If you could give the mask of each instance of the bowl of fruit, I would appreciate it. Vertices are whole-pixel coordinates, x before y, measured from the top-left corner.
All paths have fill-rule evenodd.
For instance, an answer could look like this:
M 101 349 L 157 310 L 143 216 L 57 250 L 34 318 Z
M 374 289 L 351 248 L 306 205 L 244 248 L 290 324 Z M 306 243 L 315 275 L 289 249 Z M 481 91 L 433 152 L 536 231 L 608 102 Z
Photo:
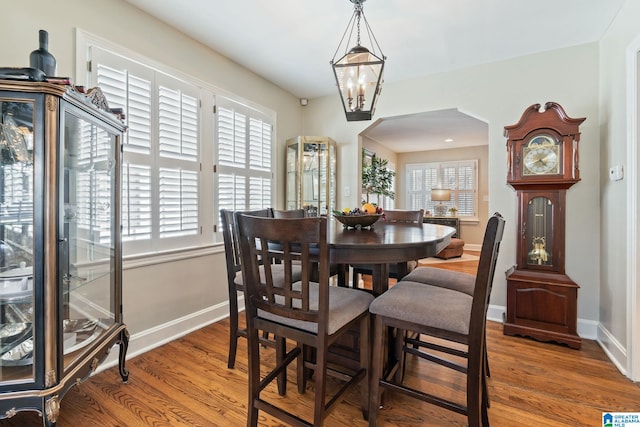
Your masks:
M 333 211 L 333 215 L 339 222 L 343 224 L 344 228 L 352 228 L 356 229 L 371 228 L 383 215 L 382 208 L 374 206 L 373 204 L 367 203 L 361 207 L 357 207 L 353 209 L 346 208 L 342 211 Z

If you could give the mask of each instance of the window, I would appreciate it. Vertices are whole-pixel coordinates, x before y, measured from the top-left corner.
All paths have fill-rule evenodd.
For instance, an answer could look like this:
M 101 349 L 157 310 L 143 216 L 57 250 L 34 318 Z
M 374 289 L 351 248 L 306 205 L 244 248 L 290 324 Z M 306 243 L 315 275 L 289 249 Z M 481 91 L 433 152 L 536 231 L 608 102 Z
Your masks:
M 271 171 L 273 130 L 271 124 L 263 118 L 259 112 L 230 100 L 220 98 L 217 107 L 217 151 L 218 163 L 217 167 L 218 177 L 218 207 L 232 210 L 245 209 L 260 209 L 272 206 L 272 183 L 273 175 Z
M 149 253 L 208 245 L 222 239 L 216 233 L 219 208 L 252 209 L 272 206 L 272 188 L 273 114 L 244 102 L 216 94 L 214 89 L 181 73 L 83 33 L 80 38 L 85 41 L 89 59 L 88 84 L 100 86 L 111 108 L 123 108 L 128 128 L 123 143 L 122 197 L 121 201 L 124 251 L 125 255 Z M 205 113 L 203 105 L 215 114 Z
M 443 203 L 449 208 L 457 207 L 459 217 L 477 218 L 477 160 L 419 164 L 410 164 L 406 165 L 407 181 L 407 204 L 410 209 L 422 209 L 433 212 L 437 202 L 431 201 L 431 188 L 437 188 L 451 189 L 451 200 Z

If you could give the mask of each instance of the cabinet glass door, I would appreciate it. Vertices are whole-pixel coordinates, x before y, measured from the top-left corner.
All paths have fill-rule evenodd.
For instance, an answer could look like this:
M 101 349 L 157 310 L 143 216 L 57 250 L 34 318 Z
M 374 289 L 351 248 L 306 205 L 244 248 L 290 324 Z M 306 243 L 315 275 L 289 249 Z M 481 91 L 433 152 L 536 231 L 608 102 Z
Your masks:
M 294 143 L 287 146 L 286 163 L 286 209 L 290 210 L 298 208 L 299 192 L 300 194 L 298 173 L 299 155 L 299 143 Z
M 33 204 L 34 184 L 33 144 L 34 100 L 27 99 L 5 98 L 0 95 L 0 378 L 1 382 L 32 382 L 34 378 L 34 307 L 34 208 Z
M 321 192 L 320 172 L 324 158 L 323 153 L 324 145 L 317 143 L 304 143 L 303 148 L 302 173 L 302 207 L 305 208 L 310 216 L 318 216 L 318 207 L 322 205 L 322 201 L 324 197 Z
M 114 134 L 92 122 L 74 109 L 66 108 L 64 112 L 64 131 L 63 164 L 61 182 L 60 208 L 61 228 L 63 247 L 59 258 L 61 273 L 63 326 L 64 334 L 63 348 L 66 369 L 82 352 L 78 351 L 100 338 L 116 322 L 114 305 L 115 273 L 115 225 L 117 204 L 115 198 L 116 174 L 116 138 Z

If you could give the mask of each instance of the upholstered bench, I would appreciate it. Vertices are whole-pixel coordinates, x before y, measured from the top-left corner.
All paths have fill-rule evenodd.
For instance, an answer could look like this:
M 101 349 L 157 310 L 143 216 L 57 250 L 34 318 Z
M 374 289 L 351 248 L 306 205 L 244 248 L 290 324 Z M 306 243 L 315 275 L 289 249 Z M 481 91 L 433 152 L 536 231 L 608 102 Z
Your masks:
M 465 243 L 462 239 L 452 238 L 450 244 L 435 256 L 442 259 L 448 259 L 462 256 L 463 252 L 463 248 Z

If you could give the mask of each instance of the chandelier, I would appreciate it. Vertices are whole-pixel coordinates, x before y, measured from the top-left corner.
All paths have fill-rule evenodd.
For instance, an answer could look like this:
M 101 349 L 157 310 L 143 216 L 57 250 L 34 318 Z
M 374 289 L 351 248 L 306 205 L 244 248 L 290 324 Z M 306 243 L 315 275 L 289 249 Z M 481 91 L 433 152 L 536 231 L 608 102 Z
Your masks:
M 383 71 L 386 58 L 383 54 L 367 21 L 363 11 L 363 4 L 365 0 L 350 0 L 354 5 L 354 12 L 331 62 L 347 121 L 354 121 L 371 120 L 381 88 L 383 81 Z M 369 42 L 372 47 L 371 51 L 365 47 L 361 45 L 361 19 Z M 356 45 L 348 50 L 355 30 L 356 36 Z M 342 49 L 344 53 L 340 59 L 336 60 L 337 56 Z

